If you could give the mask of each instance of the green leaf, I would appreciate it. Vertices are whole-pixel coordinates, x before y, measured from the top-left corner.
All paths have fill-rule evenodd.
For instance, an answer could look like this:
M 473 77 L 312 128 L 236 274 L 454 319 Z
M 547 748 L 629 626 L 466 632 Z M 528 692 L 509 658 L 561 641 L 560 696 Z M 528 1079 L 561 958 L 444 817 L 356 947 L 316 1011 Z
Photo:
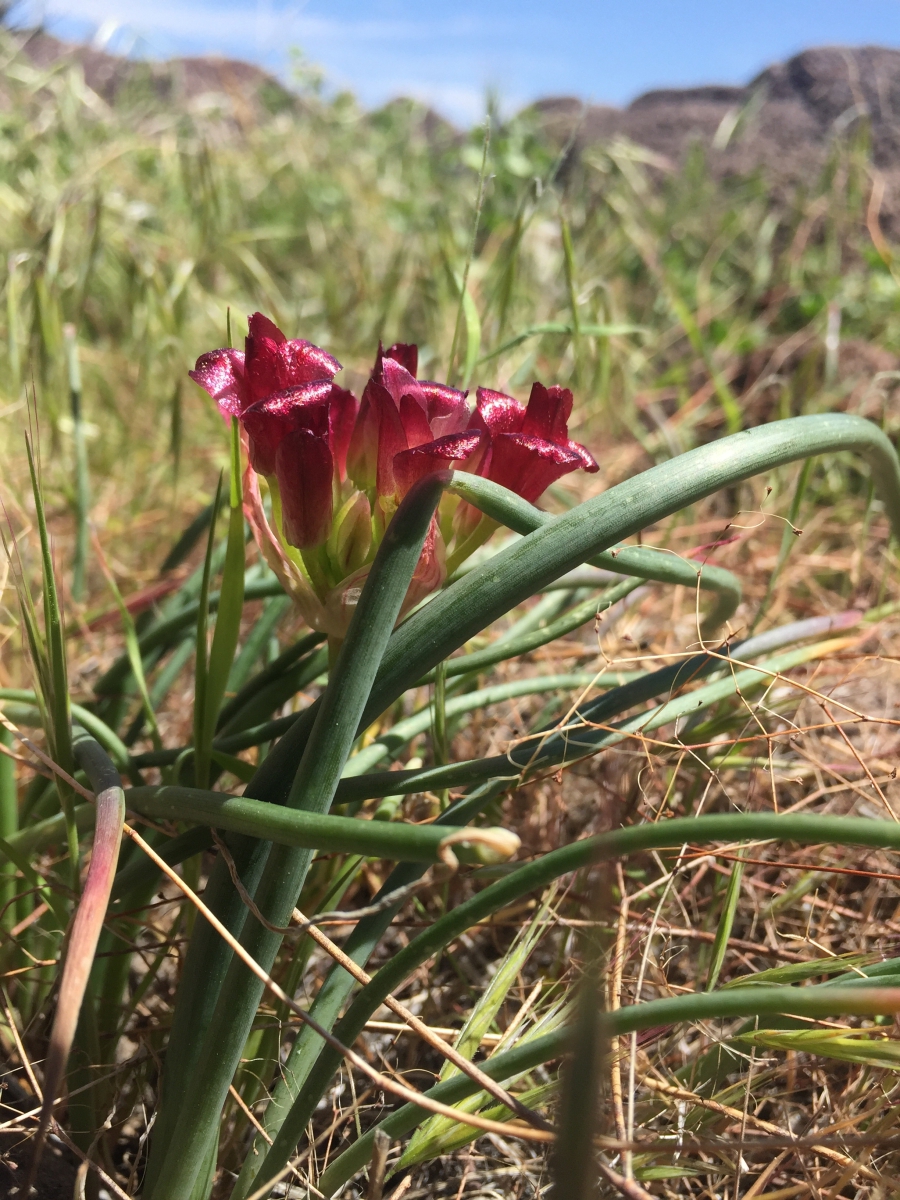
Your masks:
M 101 568 L 118 607 L 126 643 L 126 651 L 132 674 L 136 682 L 141 699 L 144 717 L 150 730 L 152 740 L 157 750 L 161 749 L 162 744 L 155 712 L 148 689 L 134 621 L 126 605 L 113 575 L 98 548 L 98 556 Z
M 672 553 L 652 548 L 628 545 L 615 547 L 586 560 L 593 566 L 622 575 L 653 581 L 684 585 L 692 590 L 711 591 L 718 594 L 719 599 L 715 609 L 705 619 L 702 630 L 706 634 L 711 633 L 734 614 L 742 596 L 741 583 L 732 572 L 710 564 L 697 564 Z M 508 489 L 488 479 L 458 471 L 449 490 L 468 502 L 493 520 L 524 536 L 553 521 L 552 515 L 541 510 Z
M 213 735 L 207 728 L 207 695 L 209 675 L 208 643 L 209 597 L 212 559 L 216 524 L 221 499 L 222 479 L 220 474 L 215 497 L 213 515 L 210 523 L 197 614 L 194 700 L 194 767 L 195 779 L 200 786 L 208 784 L 209 770 L 209 751 Z
M 716 986 L 727 951 L 727 944 L 731 934 L 739 900 L 744 864 L 738 849 L 738 859 L 733 863 L 724 901 L 716 931 L 706 985 L 706 991 L 712 991 Z
M 318 1187 L 324 1196 L 334 1196 L 371 1158 L 373 1140 L 377 1130 L 382 1130 L 396 1141 L 416 1127 L 427 1114 L 423 1108 L 410 1103 L 402 1106 L 361 1137 L 329 1165 L 318 1181 Z M 489 1059 L 480 1066 L 490 1077 L 505 1084 L 526 1072 L 558 1058 L 565 1052 L 570 1032 L 565 1028 L 556 1030 L 533 1040 L 524 1040 L 513 1048 Z M 440 1083 L 424 1092 L 427 1097 L 449 1104 L 457 1104 L 481 1089 L 467 1076 L 461 1075 Z
M 239 423 L 232 417 L 230 499 L 229 525 L 224 569 L 214 635 L 209 660 L 204 720 L 204 733 L 211 740 L 225 694 L 238 641 L 244 600 L 245 564 L 245 538 L 241 491 L 241 468 Z
M 438 502 L 450 477 L 445 473 L 425 477 L 410 490 L 388 526 L 373 563 L 317 713 L 313 729 L 290 790 L 287 807 L 319 815 L 327 812 L 356 736 L 357 727 L 379 665 L 404 600 Z M 169 1116 L 171 1135 L 150 1194 L 158 1200 L 188 1200 L 199 1165 L 216 1131 L 229 1086 L 249 1033 L 262 991 L 262 983 L 239 962 L 233 962 L 221 989 L 196 1068 L 185 1082 L 176 1121 Z M 274 845 L 253 899 L 268 922 L 280 928 L 288 924 L 312 857 L 311 851 Z M 266 970 L 270 970 L 282 938 L 255 921 L 245 933 L 245 947 Z M 255 793 L 252 780 L 247 792 Z
M 753 1045 L 781 1051 L 792 1051 L 811 1054 L 842 1061 L 900 1071 L 900 1041 L 884 1037 L 866 1030 L 837 1030 L 824 1028 L 818 1029 L 760 1031 L 741 1035 L 734 1040 L 746 1045 Z
M 479 1049 L 484 1035 L 489 1029 L 544 930 L 544 922 L 553 897 L 552 891 L 546 897 L 530 922 L 517 936 L 498 964 L 497 969 L 471 1009 L 454 1043 L 456 1050 L 470 1061 Z M 440 1147 L 451 1132 L 458 1131 L 458 1126 L 448 1118 L 435 1115 L 420 1126 L 403 1155 L 401 1165 L 406 1166 L 450 1151 Z M 439 1079 L 444 1080 L 460 1073 L 460 1069 L 449 1062 L 444 1062 Z
M 802 963 L 787 964 L 730 980 L 723 985 L 723 989 L 742 986 L 772 985 L 777 984 L 786 986 L 821 975 L 842 974 L 854 968 L 861 969 L 880 962 L 880 956 L 874 953 L 857 953 L 810 960 Z
M 44 635 L 41 639 L 30 596 L 23 607 L 31 650 L 46 718 L 45 729 L 53 761 L 71 776 L 74 768 L 64 626 L 60 607 L 41 487 L 31 440 L 26 437 L 26 446 L 41 547 Z M 80 890 L 80 860 L 77 829 L 73 818 L 74 804 L 71 788 L 57 775 L 55 781 L 62 811 L 66 819 L 70 874 L 73 888 L 76 892 Z M 19 593 L 28 591 L 23 585 Z

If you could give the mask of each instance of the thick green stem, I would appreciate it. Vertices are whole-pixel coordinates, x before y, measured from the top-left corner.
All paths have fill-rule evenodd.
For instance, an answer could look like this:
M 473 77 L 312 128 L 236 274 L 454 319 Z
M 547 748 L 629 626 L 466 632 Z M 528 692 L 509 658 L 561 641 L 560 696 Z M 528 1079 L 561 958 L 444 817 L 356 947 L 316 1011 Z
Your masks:
M 766 839 L 812 844 L 828 843 L 869 846 L 900 850 L 900 823 L 813 815 L 748 814 L 726 813 L 672 820 L 626 828 L 580 841 L 549 853 L 494 883 L 438 920 L 387 962 L 357 995 L 334 1031 L 344 1045 L 352 1045 L 387 995 L 400 987 L 417 968 L 484 918 L 563 876 L 612 858 L 689 844 Z M 259 1169 L 258 1180 L 273 1179 L 294 1151 L 320 1098 L 340 1063 L 340 1057 L 329 1047 L 324 1048 Z M 690 997 L 701 1003 L 721 993 Z
M 319 813 L 327 811 L 354 740 L 356 730 L 390 634 L 397 619 L 438 502 L 449 477 L 443 474 L 426 477 L 408 493 L 390 524 L 380 546 L 321 704 L 288 798 L 288 807 Z M 160 1200 L 189 1200 L 201 1161 L 216 1135 L 219 1116 L 261 996 L 262 984 L 239 962 L 232 962 L 222 986 L 195 1075 L 185 1081 L 184 1094 L 158 1176 L 154 1176 L 152 1195 Z M 277 926 L 286 926 L 296 902 L 312 856 L 310 850 L 272 846 L 254 899 L 267 920 Z M 242 943 L 266 971 L 271 969 L 282 937 L 254 921 L 247 923 Z
M 729 571 L 713 565 L 696 563 L 651 547 L 621 546 L 598 554 L 587 560 L 592 566 L 621 575 L 631 576 L 650 581 L 679 584 L 718 594 L 719 598 L 715 607 L 704 622 L 704 633 L 711 633 L 732 616 L 741 600 L 742 590 L 740 580 Z M 524 536 L 553 521 L 554 517 L 505 488 L 489 480 L 457 472 L 451 489 L 494 520 Z
M 282 846 L 326 852 L 343 852 L 398 861 L 439 862 L 442 842 L 448 836 L 461 834 L 462 829 L 397 822 L 368 821 L 276 806 L 212 791 L 174 786 L 129 789 L 125 794 L 127 806 L 148 816 L 187 820 L 275 842 Z M 498 861 L 486 844 L 478 844 L 474 839 L 471 845 L 460 844 L 458 856 L 461 861 L 479 862 Z
M 888 438 L 874 423 L 850 414 L 833 413 L 787 419 L 742 432 L 678 456 L 616 486 L 547 523 L 463 577 L 406 620 L 391 637 L 361 722 L 362 730 L 431 669 L 497 619 L 570 570 L 628 537 L 729 485 L 798 460 L 826 452 L 853 451 L 868 461 L 894 533 L 900 538 L 900 464 Z M 318 701 L 301 715 L 259 769 L 258 783 L 274 801 L 286 797 L 291 770 L 301 757 L 317 713 Z M 484 493 L 485 480 L 456 471 L 452 485 L 461 493 L 464 486 L 475 503 Z

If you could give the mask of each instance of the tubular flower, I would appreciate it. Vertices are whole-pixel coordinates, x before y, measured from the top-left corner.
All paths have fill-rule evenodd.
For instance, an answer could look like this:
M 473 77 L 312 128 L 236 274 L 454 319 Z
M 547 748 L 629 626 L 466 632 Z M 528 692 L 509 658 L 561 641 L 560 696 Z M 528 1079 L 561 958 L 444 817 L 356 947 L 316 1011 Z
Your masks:
M 470 420 L 466 394 L 446 385 L 416 379 L 417 347 L 398 343 L 385 352 L 380 347 L 373 372 L 364 391 L 348 457 L 348 472 L 357 486 L 370 494 L 384 518 L 388 519 L 407 490 L 420 478 L 431 471 L 448 468 L 467 459 L 481 444 L 484 436 L 477 430 L 465 430 Z
M 472 464 L 464 464 L 462 470 L 470 469 L 515 492 L 530 502 L 535 502 L 550 485 L 566 474 L 579 468 L 591 473 L 599 471 L 598 464 L 584 446 L 568 438 L 568 424 L 573 404 L 572 391 L 558 386 L 547 387 L 535 381 L 526 407 L 512 397 L 484 388 L 477 389 L 477 401 L 468 429 L 480 432 L 484 439 L 482 452 Z M 466 504 L 457 518 L 457 528 L 470 532 L 479 522 L 481 514 Z
M 438 470 L 463 469 L 489 477 L 533 502 L 560 476 L 578 467 L 595 472 L 598 466 L 585 448 L 567 438 L 573 395 L 566 389 L 534 384 L 527 408 L 511 397 L 479 388 L 473 412 L 464 393 L 446 385 L 417 379 L 417 346 L 401 343 L 380 350 L 360 401 L 333 382 L 341 364 L 325 351 L 304 340 L 289 340 L 266 316 L 252 314 L 244 353 L 224 348 L 202 355 L 190 375 L 214 399 L 225 419 L 238 418 L 250 461 L 244 479 L 244 510 L 262 553 L 312 627 L 342 640 L 381 537 L 401 499 L 419 478 Z M 432 525 L 406 599 L 404 612 L 440 586 L 446 577 L 447 544 L 452 542 L 451 566 L 455 567 L 487 537 L 494 526 L 475 510 L 447 495 Z M 271 500 L 271 516 L 267 516 L 259 481 L 263 477 Z

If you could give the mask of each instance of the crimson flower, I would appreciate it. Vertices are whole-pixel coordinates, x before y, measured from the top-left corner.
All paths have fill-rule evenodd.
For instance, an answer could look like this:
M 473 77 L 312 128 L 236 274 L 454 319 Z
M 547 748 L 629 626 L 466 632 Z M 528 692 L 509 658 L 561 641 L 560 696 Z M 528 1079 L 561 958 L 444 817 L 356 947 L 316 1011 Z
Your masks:
M 477 403 L 468 428 L 483 432 L 487 445 L 477 468 L 478 473 L 515 492 L 530 502 L 536 501 L 551 484 L 566 474 L 580 468 L 592 473 L 599 470 L 598 464 L 584 446 L 568 438 L 568 424 L 574 397 L 569 389 L 557 386 L 546 387 L 535 381 L 526 407 L 512 397 L 484 388 L 477 389 Z
M 438 470 L 459 468 L 490 478 L 533 502 L 556 480 L 574 469 L 598 470 L 587 449 L 567 437 L 573 394 L 567 389 L 534 383 L 527 406 L 499 392 L 478 388 L 475 409 L 470 411 L 466 394 L 445 384 L 417 379 L 418 347 L 400 342 L 385 351 L 381 347 L 360 401 L 333 382 L 341 364 L 324 350 L 304 340 L 289 340 L 265 315 L 252 314 L 244 353 L 224 348 L 202 355 L 190 375 L 214 399 L 225 419 L 239 419 L 250 462 L 244 477 L 244 510 L 264 557 L 296 601 L 309 624 L 339 641 L 344 635 L 379 542 L 400 500 L 419 478 Z M 404 605 L 404 612 L 440 586 L 448 573 L 488 537 L 495 524 L 447 494 L 429 532 Z M 271 517 L 266 514 L 258 478 L 266 478 L 271 499 Z
M 288 340 L 272 321 L 260 313 L 254 313 L 248 318 L 249 334 L 245 341 L 245 353 L 226 348 L 214 350 L 201 356 L 190 376 L 215 400 L 224 416 L 241 416 L 249 406 L 280 391 L 302 384 L 333 377 L 341 368 L 341 364 L 325 351 L 304 340 Z
M 378 498 L 382 511 L 389 515 L 399 500 L 419 478 L 436 470 L 449 468 L 467 459 L 482 444 L 483 436 L 478 430 L 467 430 L 469 415 L 466 394 L 446 385 L 415 379 L 418 354 L 416 345 L 397 343 L 386 352 L 380 347 L 373 372 L 364 390 L 348 456 L 348 475 L 358 487 Z
M 326 539 L 332 527 L 334 485 L 345 479 L 347 451 L 358 408 L 354 395 L 331 382 L 342 365 L 323 350 L 304 340 L 290 340 L 266 317 L 257 312 L 250 317 L 245 353 L 223 348 L 201 356 L 190 376 L 213 397 L 224 417 L 237 416 L 248 436 L 250 465 L 258 473 L 276 479 L 281 497 L 284 531 L 288 543 L 298 548 L 314 547 Z

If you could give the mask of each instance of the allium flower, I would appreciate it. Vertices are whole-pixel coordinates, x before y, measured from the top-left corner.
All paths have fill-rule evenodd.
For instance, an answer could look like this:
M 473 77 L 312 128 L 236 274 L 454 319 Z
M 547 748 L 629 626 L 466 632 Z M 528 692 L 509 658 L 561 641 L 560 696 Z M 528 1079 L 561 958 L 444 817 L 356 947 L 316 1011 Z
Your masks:
M 469 458 L 484 440 L 479 431 L 465 431 L 470 420 L 466 394 L 446 385 L 416 379 L 417 347 L 399 343 L 384 353 L 380 346 L 374 370 L 364 391 L 348 457 L 348 472 L 357 486 L 377 498 L 379 510 L 388 519 L 405 493 L 421 476 L 438 469 L 446 469 Z
M 547 387 L 535 381 L 526 407 L 512 397 L 484 388 L 477 389 L 477 404 L 467 427 L 484 435 L 483 451 L 474 465 L 475 473 L 488 478 L 515 492 L 530 502 L 536 501 L 550 485 L 567 473 L 580 468 L 592 473 L 599 471 L 598 464 L 584 446 L 568 438 L 568 423 L 573 404 L 571 390 L 557 386 Z M 457 520 L 458 527 L 470 531 L 478 524 L 481 514 L 466 505 Z M 471 469 L 469 464 L 463 464 L 462 470 Z
M 511 397 L 478 388 L 476 409 L 470 412 L 466 394 L 446 385 L 417 379 L 417 346 L 400 343 L 381 349 L 360 401 L 332 381 L 341 367 L 335 358 L 305 340 L 288 340 L 266 316 L 251 315 L 244 353 L 222 348 L 201 356 L 190 376 L 214 398 L 224 418 L 240 420 L 249 459 L 244 481 L 245 512 L 263 554 L 311 625 L 338 642 L 343 636 L 380 540 L 401 499 L 418 479 L 437 470 L 456 468 L 481 473 L 534 502 L 552 482 L 578 467 L 595 472 L 598 466 L 585 448 L 567 437 L 573 395 L 565 389 L 534 384 L 527 408 Z M 485 540 L 495 526 L 475 510 L 448 495 L 432 525 L 404 605 L 404 612 L 440 586 L 446 576 L 447 543 L 453 542 L 453 568 Z M 271 501 L 271 518 L 267 517 L 258 478 L 265 478 Z
M 341 364 L 326 352 L 304 340 L 288 340 L 272 321 L 259 312 L 248 317 L 249 333 L 245 343 L 245 354 L 229 348 L 219 349 L 200 356 L 190 376 L 213 397 L 223 415 L 241 417 L 245 410 L 256 402 L 267 399 L 277 392 L 302 384 L 333 377 L 341 368 Z

